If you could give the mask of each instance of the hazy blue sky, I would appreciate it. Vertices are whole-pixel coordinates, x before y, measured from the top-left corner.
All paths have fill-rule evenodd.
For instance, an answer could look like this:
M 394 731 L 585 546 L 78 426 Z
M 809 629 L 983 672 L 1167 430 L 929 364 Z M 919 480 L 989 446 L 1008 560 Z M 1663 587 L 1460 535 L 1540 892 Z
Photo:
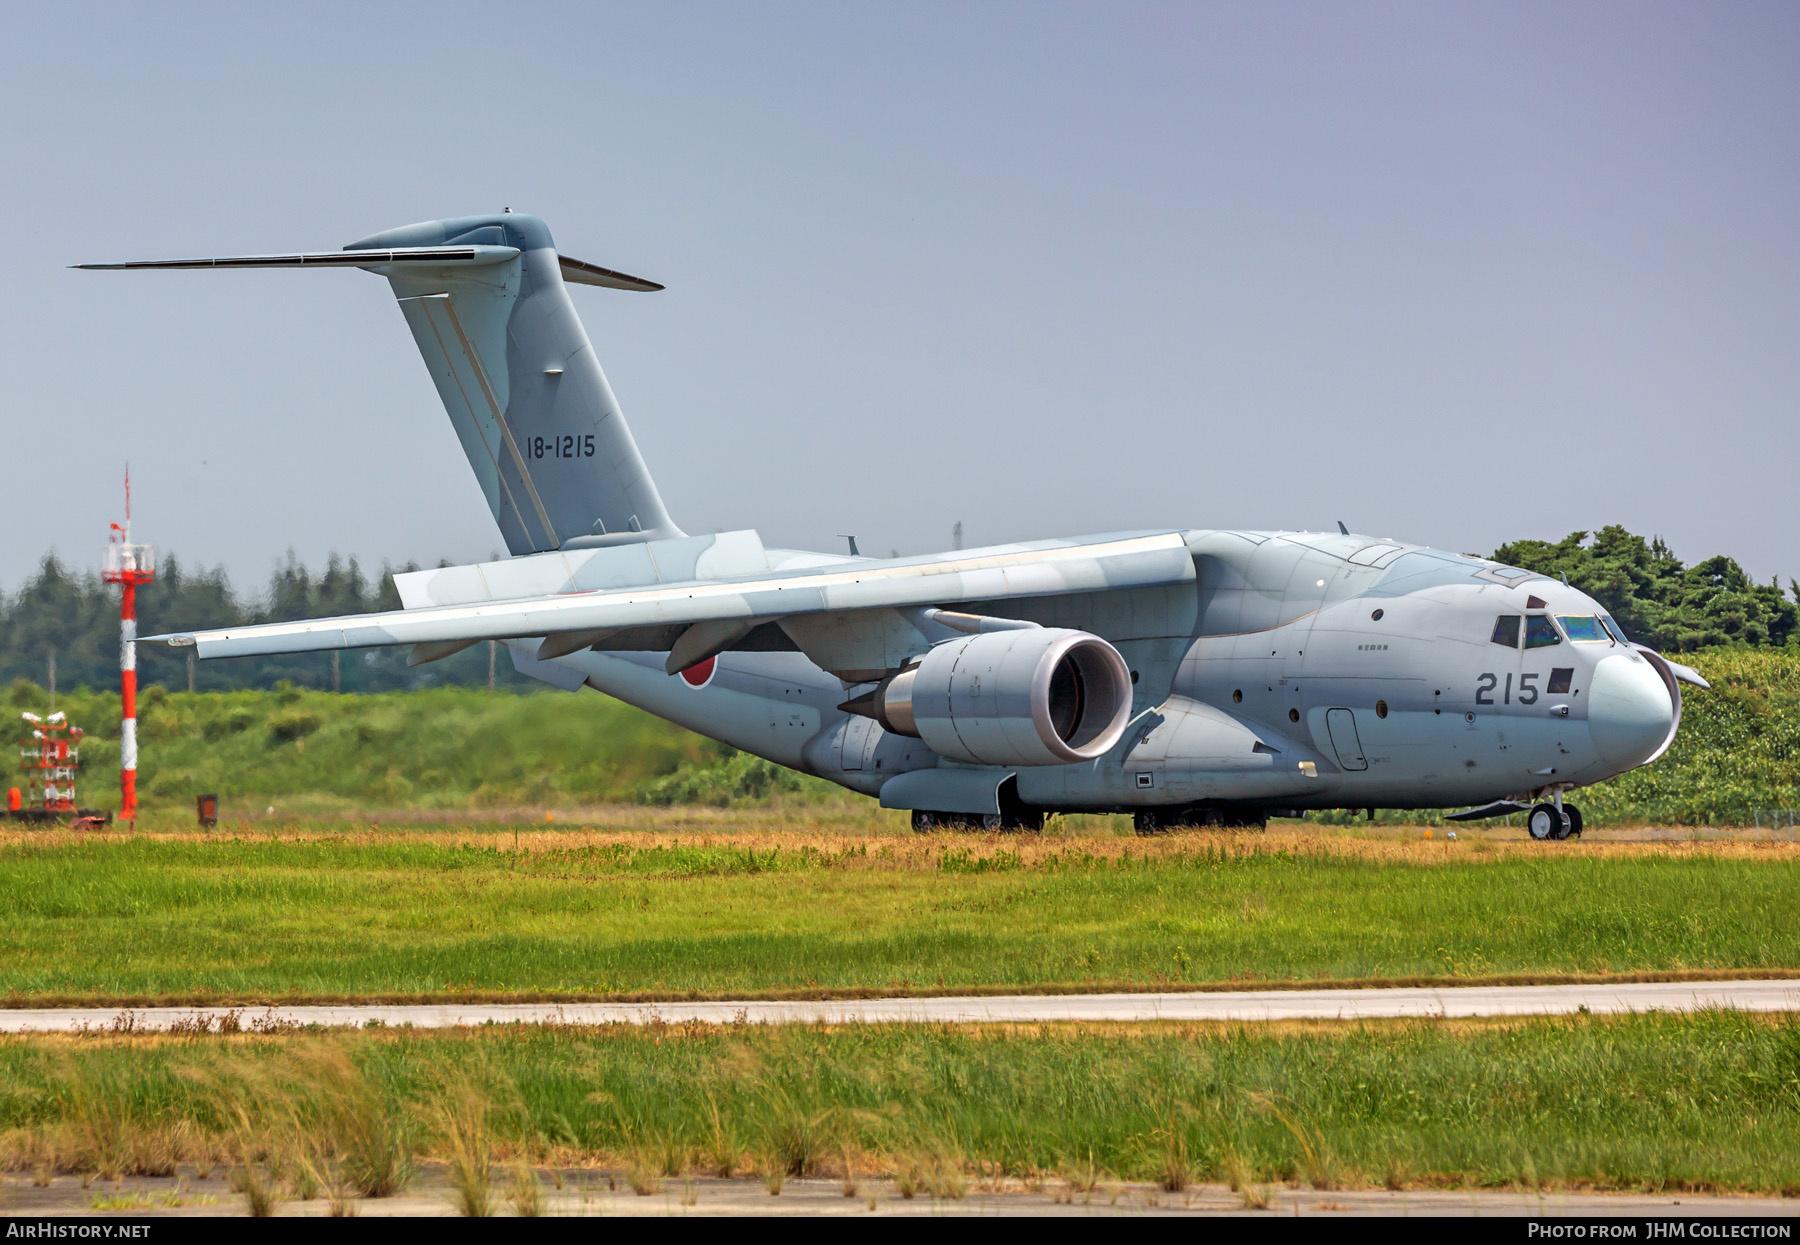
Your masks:
M 385 282 L 357 272 L 70 273 L 74 261 L 330 247 L 403 222 L 512 207 L 545 216 L 564 252 L 667 283 L 655 296 L 577 289 L 576 302 L 675 519 L 691 532 L 756 525 L 770 543 L 916 552 L 945 547 L 959 517 L 971 543 L 1165 525 L 1351 528 L 1467 551 L 1614 522 L 1664 537 L 1687 559 L 1730 552 L 1760 576 L 1800 574 L 1793 524 L 1800 376 L 1800 7 L 1792 4 L 1030 4 L 6 5 L 0 69 L 9 247 L 0 329 L 8 535 L 0 547 L 0 588 L 13 589 L 51 544 L 79 565 L 96 564 L 129 453 L 140 536 L 259 584 L 277 555 L 475 559 L 501 544 Z

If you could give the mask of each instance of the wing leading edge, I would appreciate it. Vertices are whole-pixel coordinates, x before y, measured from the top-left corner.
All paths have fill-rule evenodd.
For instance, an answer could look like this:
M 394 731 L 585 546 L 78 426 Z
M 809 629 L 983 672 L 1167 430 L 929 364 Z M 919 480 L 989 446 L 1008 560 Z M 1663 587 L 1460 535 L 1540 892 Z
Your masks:
M 893 563 L 873 560 L 789 572 L 416 609 L 146 637 L 146 641 L 193 648 L 202 659 L 417 644 L 433 645 L 644 627 L 777 619 L 806 614 L 841 613 L 1163 585 L 1194 581 L 1194 565 L 1181 532 L 1164 532 L 970 551 L 951 557 Z

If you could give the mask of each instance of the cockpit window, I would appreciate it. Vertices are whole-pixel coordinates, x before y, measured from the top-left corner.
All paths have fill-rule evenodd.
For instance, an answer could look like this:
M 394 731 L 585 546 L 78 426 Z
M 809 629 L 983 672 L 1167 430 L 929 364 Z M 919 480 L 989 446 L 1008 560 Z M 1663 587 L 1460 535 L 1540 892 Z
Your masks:
M 1552 646 L 1561 643 L 1561 638 L 1548 617 L 1543 615 L 1529 615 L 1526 619 L 1526 632 L 1525 647 L 1529 649 Z
M 1606 642 L 1611 639 L 1597 616 L 1559 616 L 1562 628 L 1572 642 Z
M 1628 646 L 1629 642 L 1626 638 L 1620 626 L 1609 616 L 1602 616 L 1601 620 L 1606 629 L 1619 644 Z
M 1520 615 L 1502 615 L 1497 618 L 1491 638 L 1493 643 L 1516 649 L 1518 647 L 1520 630 Z

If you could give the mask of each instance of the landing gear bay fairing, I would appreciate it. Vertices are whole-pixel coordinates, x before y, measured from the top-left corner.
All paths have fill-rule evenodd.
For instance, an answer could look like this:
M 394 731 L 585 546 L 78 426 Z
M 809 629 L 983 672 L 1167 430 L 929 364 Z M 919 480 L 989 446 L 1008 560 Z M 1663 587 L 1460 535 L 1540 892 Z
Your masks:
M 119 269 L 359 267 L 387 278 L 512 556 L 502 561 L 397 575 L 401 611 L 150 637 L 208 658 L 405 645 L 418 665 L 489 639 L 504 642 L 520 672 L 569 691 L 589 686 L 735 747 L 912 811 L 915 826 L 1034 827 L 1052 812 L 1131 811 L 1141 831 L 1200 825 L 1251 825 L 1310 809 L 1463 807 L 1468 819 L 1521 811 L 1539 839 L 1580 833 L 1580 815 L 1564 794 L 1656 760 L 1680 725 L 1681 681 L 1705 686 L 1696 673 L 1630 641 L 1596 601 L 1562 583 L 1475 557 L 1351 534 L 1197 529 L 1136 531 L 889 559 L 767 548 L 754 530 L 689 537 L 668 515 L 572 304 L 569 283 L 651 292 L 662 286 L 559 254 L 543 221 L 512 212 L 407 225 L 330 252 L 83 265 Z

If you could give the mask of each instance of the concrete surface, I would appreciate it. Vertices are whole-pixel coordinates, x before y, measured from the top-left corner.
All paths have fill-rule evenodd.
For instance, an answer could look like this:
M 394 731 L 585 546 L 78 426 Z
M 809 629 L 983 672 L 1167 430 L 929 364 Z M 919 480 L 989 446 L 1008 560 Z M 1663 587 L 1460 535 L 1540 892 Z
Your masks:
M 962 1198 L 934 1198 L 921 1189 L 913 1198 L 902 1197 L 891 1180 L 860 1181 L 854 1196 L 846 1196 L 840 1179 L 789 1179 L 774 1197 L 759 1179 L 663 1178 L 651 1194 L 636 1196 L 621 1175 L 598 1171 L 540 1172 L 544 1214 L 556 1216 L 819 1215 L 1052 1215 L 1096 1217 L 1226 1214 L 1293 1217 L 1394 1216 L 1624 1216 L 1644 1218 L 1732 1216 L 1791 1219 L 1800 1213 L 1800 1202 L 1772 1197 L 1717 1197 L 1697 1195 L 1503 1190 L 1323 1191 L 1275 1185 L 1269 1209 L 1247 1210 L 1242 1196 L 1221 1185 L 1198 1185 L 1174 1194 L 1148 1184 L 1109 1182 L 1085 1194 L 1053 1179 L 1031 1188 L 1015 1181 L 997 1190 L 972 1182 Z M 77 1177 L 58 1177 L 42 1188 L 17 1175 L 0 1186 L 0 1216 L 115 1215 L 127 1219 L 143 1216 L 240 1216 L 246 1213 L 243 1196 L 231 1190 L 227 1170 L 215 1167 L 203 1178 L 190 1169 L 173 1178 L 129 1178 L 116 1182 L 94 1179 L 85 1190 Z M 459 1214 L 441 1168 L 427 1170 L 397 1197 L 353 1201 L 353 1212 L 362 1217 L 443 1216 Z M 332 1209 L 326 1195 L 309 1200 L 288 1199 L 275 1208 L 278 1216 L 327 1216 Z M 506 1174 L 496 1169 L 490 1191 L 495 1215 L 513 1215 Z
M 1800 979 L 1784 980 L 1493 987 L 1411 988 L 872 999 L 868 1000 L 667 1002 L 646 1004 L 480 1004 L 289 1006 L 235 1009 L 243 1027 L 407 1025 L 419 1028 L 518 1023 L 586 1025 L 701 1022 L 712 1023 L 898 1023 L 1096 1021 L 1238 1021 L 1491 1016 L 1574 1013 L 1584 1008 L 1595 1014 L 1728 1008 L 1750 1011 L 1800 1011 Z M 167 1029 L 173 1025 L 217 1024 L 232 1008 L 0 1008 L 0 1032 Z

